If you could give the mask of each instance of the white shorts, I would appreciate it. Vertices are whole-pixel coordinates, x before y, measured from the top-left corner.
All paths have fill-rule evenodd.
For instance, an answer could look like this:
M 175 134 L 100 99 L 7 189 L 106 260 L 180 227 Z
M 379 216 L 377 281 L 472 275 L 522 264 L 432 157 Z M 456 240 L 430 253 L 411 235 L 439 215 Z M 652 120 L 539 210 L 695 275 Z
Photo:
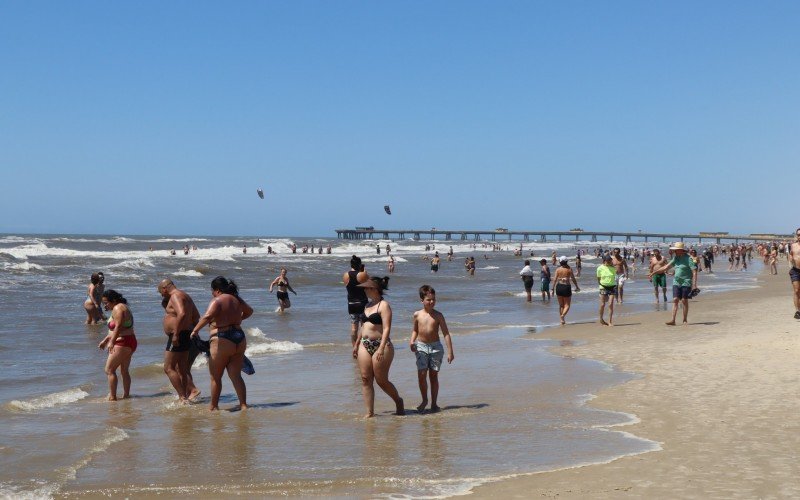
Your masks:
M 627 279 L 624 274 L 617 274 L 616 277 L 616 282 L 618 287 L 620 288 L 624 286 L 624 282 L 628 280 Z

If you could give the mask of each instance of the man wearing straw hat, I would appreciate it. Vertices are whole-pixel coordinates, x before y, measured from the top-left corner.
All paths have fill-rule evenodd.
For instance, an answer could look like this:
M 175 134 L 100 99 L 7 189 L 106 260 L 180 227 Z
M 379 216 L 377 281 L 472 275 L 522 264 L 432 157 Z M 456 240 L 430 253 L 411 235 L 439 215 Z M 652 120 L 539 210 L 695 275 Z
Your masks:
M 697 269 L 695 264 L 687 253 L 683 242 L 675 242 L 669 249 L 674 251 L 675 255 L 668 263 L 660 266 L 654 266 L 647 277 L 652 278 L 654 274 L 659 274 L 664 273 L 674 267 L 673 292 L 673 302 L 672 321 L 665 323 L 671 326 L 675 326 L 679 303 L 683 304 L 683 324 L 687 324 L 688 318 L 689 303 L 688 301 L 695 283 Z

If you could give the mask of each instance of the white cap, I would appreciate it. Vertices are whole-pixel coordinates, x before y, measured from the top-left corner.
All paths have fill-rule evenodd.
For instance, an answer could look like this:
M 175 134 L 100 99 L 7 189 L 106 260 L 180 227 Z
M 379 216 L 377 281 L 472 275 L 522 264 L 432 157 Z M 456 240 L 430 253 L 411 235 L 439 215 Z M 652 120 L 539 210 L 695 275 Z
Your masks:
M 559 262 L 567 262 L 568 260 L 569 259 L 565 256 L 561 256 L 560 258 L 559 256 Z

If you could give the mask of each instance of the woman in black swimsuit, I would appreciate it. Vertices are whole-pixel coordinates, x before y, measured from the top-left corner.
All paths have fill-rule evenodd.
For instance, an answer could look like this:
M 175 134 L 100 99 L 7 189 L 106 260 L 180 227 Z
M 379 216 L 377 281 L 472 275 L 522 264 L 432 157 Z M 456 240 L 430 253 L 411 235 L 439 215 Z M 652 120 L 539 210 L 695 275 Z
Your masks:
M 568 259 L 563 255 L 559 260 L 559 266 L 556 270 L 553 282 L 553 291 L 558 299 L 559 307 L 560 321 L 562 325 L 566 323 L 565 318 L 570 308 L 571 304 L 572 287 L 570 281 L 575 284 L 575 291 L 579 291 L 579 287 L 576 278 L 568 264 Z
M 357 358 L 359 368 L 361 375 L 363 399 L 367 410 L 366 418 L 374 417 L 374 380 L 379 386 L 396 403 L 396 415 L 404 415 L 404 403 L 394 385 L 388 379 L 389 370 L 394 356 L 394 349 L 389 337 L 391 329 L 392 311 L 388 302 L 383 299 L 383 291 L 387 289 L 388 277 L 382 278 L 371 278 L 358 286 L 365 291 L 369 301 L 362 314 L 362 325 L 359 331 L 353 351 L 353 356 Z
M 359 327 L 361 323 L 361 315 L 367 302 L 367 298 L 363 288 L 360 288 L 358 285 L 367 281 L 369 276 L 364 269 L 361 259 L 354 254 L 351 259 L 351 269 L 343 275 L 343 282 L 347 290 L 348 312 L 351 322 L 351 343 L 353 347 L 357 346 L 356 341 Z
M 279 312 L 284 312 L 284 310 L 290 308 L 291 304 L 289 299 L 288 292 L 289 291 L 296 295 L 296 293 L 290 285 L 287 276 L 287 271 L 285 268 L 281 268 L 279 276 L 273 280 L 269 287 L 269 292 L 271 293 L 274 286 L 277 286 L 277 297 L 279 304 Z
M 211 397 L 210 410 L 218 410 L 218 404 L 222 386 L 222 374 L 227 371 L 240 403 L 240 409 L 246 409 L 246 387 L 241 375 L 247 343 L 245 334 L 241 327 L 242 321 L 253 315 L 253 310 L 238 294 L 238 286 L 231 280 L 218 275 L 211 284 L 213 298 L 207 310 L 191 333 L 192 338 L 198 336 L 198 332 L 206 325 L 210 325 L 210 349 L 209 370 L 211 378 Z

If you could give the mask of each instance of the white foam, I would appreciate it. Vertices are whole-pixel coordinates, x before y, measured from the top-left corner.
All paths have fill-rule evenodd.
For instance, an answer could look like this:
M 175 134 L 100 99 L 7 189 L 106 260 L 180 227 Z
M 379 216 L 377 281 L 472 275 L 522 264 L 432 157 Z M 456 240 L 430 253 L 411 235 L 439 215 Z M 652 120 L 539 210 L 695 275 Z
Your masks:
M 20 263 L 3 263 L 3 270 L 16 271 L 25 271 L 23 272 L 36 271 L 34 270 L 41 271 L 45 269 L 42 266 L 28 262 L 29 261 L 25 261 Z
M 478 269 L 485 270 L 492 270 L 499 269 L 499 267 L 497 266 L 485 266 Z
M 8 403 L 9 408 L 25 411 L 35 411 L 41 409 L 54 407 L 60 405 L 69 404 L 85 398 L 90 394 L 80 388 L 67 389 L 68 390 L 39 397 L 26 401 L 14 400 Z
M 173 273 L 172 272 L 173 276 L 194 277 L 202 277 L 203 273 L 200 272 L 195 270 L 189 269 L 191 270 L 186 270 L 182 268 L 178 271 Z
M 249 356 L 254 356 L 259 354 L 274 353 L 281 353 L 294 352 L 303 350 L 303 346 L 299 343 L 288 341 L 270 341 L 272 342 L 260 343 L 256 343 L 248 346 L 246 350 L 245 354 Z

